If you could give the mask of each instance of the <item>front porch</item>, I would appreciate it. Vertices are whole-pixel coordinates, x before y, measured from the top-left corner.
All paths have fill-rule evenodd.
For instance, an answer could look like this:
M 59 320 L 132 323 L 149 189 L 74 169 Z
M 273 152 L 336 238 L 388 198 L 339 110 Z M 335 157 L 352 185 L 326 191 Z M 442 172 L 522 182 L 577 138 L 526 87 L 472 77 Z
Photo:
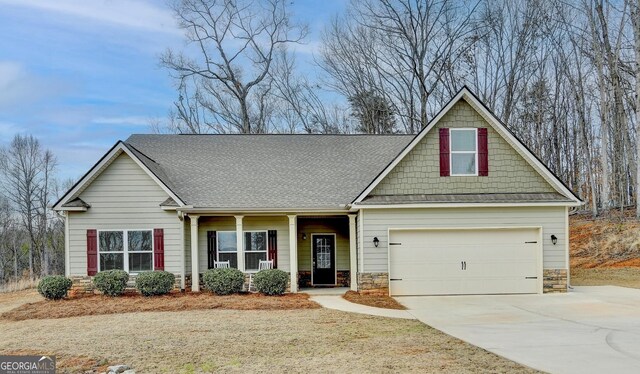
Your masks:
M 257 272 L 258 262 L 263 259 L 273 261 L 274 267 L 290 274 L 290 292 L 297 292 L 301 288 L 324 287 L 322 288 L 347 287 L 353 290 L 357 290 L 356 229 L 356 215 L 342 213 L 320 214 L 244 214 L 240 215 L 226 214 L 197 214 L 189 213 L 184 215 L 183 243 L 185 249 L 183 253 L 184 272 L 182 288 L 189 286 L 184 279 L 190 279 L 191 290 L 198 293 L 201 289 L 201 274 L 214 267 L 214 261 L 229 261 L 230 265 L 248 274 Z

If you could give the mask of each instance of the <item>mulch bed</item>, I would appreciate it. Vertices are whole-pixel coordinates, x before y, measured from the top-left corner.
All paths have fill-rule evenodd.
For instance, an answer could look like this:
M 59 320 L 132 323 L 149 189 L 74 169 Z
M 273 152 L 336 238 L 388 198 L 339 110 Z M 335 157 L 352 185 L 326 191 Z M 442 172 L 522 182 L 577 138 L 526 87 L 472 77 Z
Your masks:
M 95 315 L 142 312 L 169 312 L 195 310 L 220 309 L 247 310 L 277 310 L 310 309 L 321 308 L 318 304 L 310 300 L 307 294 L 287 294 L 280 296 L 266 296 L 259 294 L 241 294 L 220 296 L 209 293 L 184 293 L 174 292 L 164 296 L 147 297 L 137 294 L 127 294 L 117 297 L 112 297 L 101 295 L 76 296 L 66 299 L 56 301 L 46 300 L 25 304 L 2 314 L 0 318 L 16 321 L 31 319 L 51 319 Z
M 396 300 L 387 295 L 375 294 L 364 294 L 353 291 L 348 291 L 342 296 L 347 300 L 354 303 L 375 307 L 381 308 L 402 310 L 406 309 L 403 305 L 399 304 Z

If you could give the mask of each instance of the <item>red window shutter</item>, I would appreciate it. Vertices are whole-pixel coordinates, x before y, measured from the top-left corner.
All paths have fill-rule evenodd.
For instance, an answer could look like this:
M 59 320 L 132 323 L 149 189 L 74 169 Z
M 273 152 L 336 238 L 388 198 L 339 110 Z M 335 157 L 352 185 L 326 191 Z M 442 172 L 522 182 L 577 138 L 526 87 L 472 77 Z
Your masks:
M 217 261 L 217 250 L 216 231 L 207 231 L 207 253 L 208 265 L 208 269 L 212 269 L 215 267 L 213 262 Z
M 154 239 L 154 270 L 164 270 L 164 234 L 163 229 L 153 229 Z
M 98 253 L 97 246 L 98 248 L 97 235 L 97 229 L 90 229 L 86 231 L 87 239 L 87 275 L 92 276 L 96 275 L 98 268 Z
M 488 176 L 488 137 L 487 128 L 478 128 L 477 132 L 478 154 L 478 176 Z
M 277 268 L 277 230 L 269 230 L 268 233 L 268 259 L 269 261 L 273 261 L 273 269 Z
M 440 128 L 439 131 L 440 153 L 440 176 L 450 176 L 450 158 L 449 135 L 449 128 Z

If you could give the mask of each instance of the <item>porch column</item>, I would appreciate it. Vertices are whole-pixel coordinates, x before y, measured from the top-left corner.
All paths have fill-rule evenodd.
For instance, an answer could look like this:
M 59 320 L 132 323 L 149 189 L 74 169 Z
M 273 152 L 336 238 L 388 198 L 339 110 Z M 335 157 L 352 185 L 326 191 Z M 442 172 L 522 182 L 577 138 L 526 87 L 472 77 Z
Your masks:
M 198 230 L 198 222 L 199 216 L 195 215 L 189 215 L 191 225 L 190 229 L 191 243 L 191 259 L 192 269 L 191 273 L 192 281 L 192 292 L 200 292 L 199 277 L 199 271 Z
M 69 217 L 70 211 L 63 211 L 62 213 L 64 217 L 65 221 L 65 237 L 64 235 L 65 243 L 65 276 L 68 277 L 70 276 L 70 242 Z
M 350 264 L 350 287 L 352 291 L 357 291 L 357 261 L 356 228 L 356 214 L 349 214 L 349 242 Z
M 243 242 L 244 238 L 243 231 L 243 216 L 235 216 L 236 221 L 237 251 L 237 263 L 238 269 L 244 272 L 245 271 L 244 260 L 244 247 Z
M 297 282 L 298 270 L 297 245 L 297 215 L 288 215 L 289 221 L 289 233 L 290 261 L 290 292 L 295 293 L 298 291 L 298 286 Z

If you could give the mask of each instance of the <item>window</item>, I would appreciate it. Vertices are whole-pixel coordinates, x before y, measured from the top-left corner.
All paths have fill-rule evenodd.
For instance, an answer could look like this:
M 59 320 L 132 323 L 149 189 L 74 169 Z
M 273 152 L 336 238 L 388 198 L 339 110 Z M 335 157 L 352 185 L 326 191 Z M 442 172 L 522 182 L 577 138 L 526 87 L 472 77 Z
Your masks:
M 117 231 L 99 231 L 99 271 L 119 269 L 134 273 L 144 271 L 153 270 L 153 235 L 151 230 L 145 230 Z
M 216 261 L 229 261 L 230 267 L 237 268 L 237 246 L 236 231 L 220 231 L 217 235 L 217 257 Z
M 254 271 L 258 270 L 260 260 L 265 261 L 267 260 L 267 231 L 248 231 L 244 233 L 244 240 L 245 262 L 245 270 L 250 271 Z
M 477 175 L 477 129 L 473 128 L 474 129 L 450 129 L 450 155 L 451 175 L 465 176 L 473 176 Z
M 267 231 L 244 231 L 243 234 L 245 264 L 244 265 L 245 271 L 257 271 L 259 266 L 259 261 L 267 259 L 268 238 Z M 217 257 L 216 261 L 228 261 L 231 268 L 238 268 L 238 262 L 237 237 L 235 231 L 217 231 Z
M 153 255 L 152 236 L 152 231 L 128 231 L 128 248 L 129 270 L 131 272 L 137 272 L 153 270 L 152 266 L 153 262 L 152 255 Z

